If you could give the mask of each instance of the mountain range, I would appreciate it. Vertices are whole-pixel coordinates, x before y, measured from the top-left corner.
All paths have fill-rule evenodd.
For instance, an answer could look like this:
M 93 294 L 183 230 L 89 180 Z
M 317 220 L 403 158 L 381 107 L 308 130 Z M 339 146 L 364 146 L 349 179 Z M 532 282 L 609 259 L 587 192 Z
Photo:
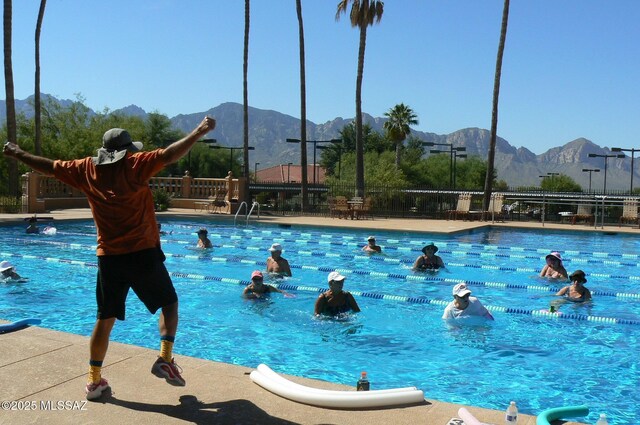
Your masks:
M 507 182 L 510 187 L 529 186 L 539 186 L 541 177 L 550 173 L 560 173 L 569 176 L 584 188 L 588 188 L 590 176 L 593 190 L 600 191 L 603 186 L 605 159 L 601 157 L 589 158 L 589 154 L 612 155 L 610 148 L 599 146 L 584 138 L 579 138 L 538 155 L 523 147 L 516 148 L 503 138 L 497 137 L 495 165 L 498 178 Z M 286 138 L 300 138 L 300 119 L 275 111 L 249 107 L 249 145 L 256 148 L 250 152 L 250 164 L 260 162 L 260 168 L 289 163 L 300 164 L 300 148 L 298 144 L 287 143 Z M 204 115 L 216 117 L 217 127 L 210 136 L 216 138 L 220 146 L 239 147 L 243 145 L 243 105 L 228 101 L 203 112 L 177 115 L 169 119 L 175 128 L 188 132 L 198 124 Z M 478 128 L 464 128 L 448 134 L 438 134 L 412 130 L 412 135 L 426 142 L 451 144 L 455 147 L 466 147 L 467 156 L 477 155 L 486 160 L 489 147 L 490 131 Z M 607 158 L 607 190 L 629 190 L 630 180 L 631 160 L 629 156 L 623 158 Z M 354 120 L 339 117 L 320 125 L 307 120 L 307 140 L 327 140 L 339 138 L 339 130 Z M 33 116 L 33 96 L 24 100 L 16 100 L 16 112 L 21 112 L 28 116 Z M 143 117 L 148 113 L 134 104 L 112 112 Z M 376 131 L 382 131 L 386 119 L 363 114 L 365 121 Z M 4 123 L 6 116 L 5 102 L 0 100 L 0 123 Z M 308 164 L 313 163 L 313 144 L 308 144 Z M 64 106 L 72 103 L 72 100 L 61 100 L 53 98 Z M 597 173 L 582 172 L 582 169 L 602 169 Z M 638 181 L 639 174 L 634 173 L 634 180 Z M 316 152 L 318 161 L 320 153 Z M 448 146 L 442 146 L 446 151 Z

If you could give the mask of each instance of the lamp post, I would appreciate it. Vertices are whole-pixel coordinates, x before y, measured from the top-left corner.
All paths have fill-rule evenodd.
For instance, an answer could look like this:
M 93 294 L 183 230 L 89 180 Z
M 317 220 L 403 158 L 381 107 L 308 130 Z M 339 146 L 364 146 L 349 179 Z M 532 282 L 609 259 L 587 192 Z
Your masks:
M 631 154 L 631 166 L 630 189 L 629 194 L 631 195 L 633 192 L 633 186 L 634 164 L 634 156 L 635 152 L 640 152 L 640 149 L 630 148 L 631 149 L 621 148 L 617 148 L 615 147 L 610 149 L 613 152 L 619 152 L 623 151 L 632 153 Z
M 341 171 L 341 161 L 342 147 L 341 145 L 337 145 L 336 147 L 338 150 L 338 179 L 340 179 Z M 328 146 L 318 146 L 317 149 L 323 150 L 331 148 Z
M 623 154 L 610 155 L 604 154 L 595 154 L 591 153 L 587 156 L 591 158 L 596 157 L 600 157 L 604 158 L 605 162 L 604 163 L 604 177 L 603 194 L 606 195 L 606 191 L 607 171 L 607 164 L 608 158 L 623 158 L 626 156 Z
M 245 148 L 243 147 L 237 147 L 217 146 L 208 146 L 212 149 L 229 149 L 230 151 L 229 167 L 229 171 L 233 170 L 232 169 L 233 159 L 233 151 L 236 150 L 242 150 Z M 255 150 L 255 147 L 251 146 L 250 146 L 246 149 L 251 150 Z
M 288 173 L 287 179 L 287 183 L 290 183 L 291 182 L 290 177 L 290 168 L 293 163 L 291 162 L 290 161 L 287 165 L 288 172 L 287 175 Z
M 212 144 L 217 143 L 217 139 L 202 139 L 195 142 L 198 143 L 206 143 L 210 148 Z M 188 160 L 187 171 L 191 172 L 191 150 L 190 148 L 188 155 Z
M 255 162 L 254 167 L 254 183 L 257 183 L 257 167 L 260 163 L 259 162 Z
M 588 193 L 591 193 L 592 173 L 595 172 L 600 172 L 600 169 L 582 169 L 582 172 L 589 172 L 589 186 Z
M 330 140 L 307 140 L 308 143 L 313 143 L 313 168 L 314 166 L 313 173 L 313 183 L 315 186 L 317 179 L 317 175 L 316 154 L 316 150 L 317 144 L 326 143 L 341 143 L 343 139 L 332 139 Z M 300 139 L 287 138 L 286 141 L 288 143 L 301 143 Z
M 455 185 L 454 180 L 454 164 L 456 152 L 466 152 L 466 147 L 454 147 L 452 143 L 448 143 L 423 142 L 422 145 L 425 146 L 445 146 L 449 147 L 450 159 L 450 187 L 454 188 Z M 432 150 L 431 153 L 446 153 L 447 151 L 436 150 Z

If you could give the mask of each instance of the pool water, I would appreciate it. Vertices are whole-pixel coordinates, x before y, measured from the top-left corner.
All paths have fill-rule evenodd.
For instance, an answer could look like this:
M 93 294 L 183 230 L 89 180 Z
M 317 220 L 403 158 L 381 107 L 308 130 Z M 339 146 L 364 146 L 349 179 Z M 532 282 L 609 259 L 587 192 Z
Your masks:
M 251 367 L 265 363 L 278 372 L 355 386 L 361 371 L 367 371 L 373 389 L 415 386 L 425 391 L 426 398 L 503 410 L 514 399 L 521 412 L 534 415 L 550 407 L 587 404 L 592 413 L 579 421 L 594 423 L 601 412 L 606 413 L 611 424 L 636 424 L 640 415 L 640 359 L 639 241 L 630 235 L 499 229 L 482 230 L 453 236 L 415 233 L 375 232 L 384 254 L 365 255 L 361 250 L 370 231 L 253 225 L 236 227 L 221 223 L 177 220 L 164 220 L 162 242 L 167 264 L 180 298 L 180 323 L 174 353 L 186 355 Z M 95 229 L 92 222 L 56 222 L 57 235 L 25 235 L 24 226 L 3 226 L 0 238 L 0 259 L 10 260 L 27 283 L 0 283 L 0 318 L 11 321 L 30 317 L 41 318 L 43 327 L 89 336 L 95 318 Z M 561 316 L 545 314 L 561 284 L 536 277 L 551 250 L 561 251 L 567 271 L 585 270 L 594 301 L 585 305 L 567 303 L 560 306 Z M 282 243 L 294 277 L 269 282 L 296 296 L 290 299 L 274 293 L 268 300 L 244 300 L 240 295 L 254 269 L 264 269 L 269 247 L 274 242 Z M 335 268 L 348 277 L 344 289 L 353 293 L 363 312 L 337 320 L 314 318 L 313 305 L 320 291 L 327 288 L 326 275 Z M 157 316 L 151 316 L 131 291 L 127 308 L 127 321 L 117 323 L 112 334 L 112 340 L 158 349 Z M 444 307 L 452 299 L 451 287 L 463 280 L 494 316 L 495 322 L 452 326 L 440 320 Z M 413 273 L 410 267 L 423 246 L 433 240 L 448 268 L 435 274 Z M 199 227 L 206 227 L 215 249 L 202 251 L 195 248 Z

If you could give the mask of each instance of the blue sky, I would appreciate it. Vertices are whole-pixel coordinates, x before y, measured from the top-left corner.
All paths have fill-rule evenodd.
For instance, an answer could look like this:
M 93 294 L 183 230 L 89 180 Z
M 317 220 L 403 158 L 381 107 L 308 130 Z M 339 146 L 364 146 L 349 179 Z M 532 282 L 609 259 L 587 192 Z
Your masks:
M 116 109 L 132 104 L 171 116 L 201 112 L 225 102 L 242 102 L 242 76 L 244 8 L 243 0 L 113 0 L 106 2 L 79 0 L 48 0 L 41 38 L 41 91 L 72 100 L 79 93 L 93 110 Z M 640 2 L 636 0 L 512 0 L 502 74 L 498 134 L 517 147 L 523 146 L 538 154 L 583 136 L 601 146 L 637 147 L 640 130 L 640 47 Z M 411 107 L 419 117 L 417 129 L 443 135 L 466 127 L 490 128 L 493 82 L 503 0 L 386 0 L 383 20 L 368 31 L 363 88 L 363 111 L 378 117 L 401 101 Z M 349 118 L 355 115 L 355 83 L 359 34 L 344 16 L 337 23 L 334 18 L 338 0 L 302 0 L 305 29 L 307 86 L 307 119 L 320 124 L 337 117 Z M 252 0 L 249 65 L 249 104 L 253 107 L 274 110 L 300 118 L 298 36 L 295 0 Z M 34 93 L 34 36 L 39 0 L 13 1 L 13 63 L 16 99 L 23 99 Z

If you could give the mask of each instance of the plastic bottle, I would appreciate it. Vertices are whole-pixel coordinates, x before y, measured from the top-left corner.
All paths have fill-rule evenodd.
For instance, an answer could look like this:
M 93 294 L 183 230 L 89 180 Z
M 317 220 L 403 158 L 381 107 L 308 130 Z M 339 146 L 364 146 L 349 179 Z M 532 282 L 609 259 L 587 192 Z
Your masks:
M 603 413 L 601 413 L 599 418 L 597 422 L 596 421 L 596 425 L 608 425 L 608 422 L 605 414 Z
M 363 371 L 362 373 L 361 371 L 361 376 L 357 383 L 357 391 L 369 391 L 370 389 L 370 384 L 367 377 L 367 372 Z
M 505 418 L 505 425 L 516 425 L 518 420 L 518 409 L 517 409 L 515 401 L 511 401 L 509 406 L 506 411 Z

